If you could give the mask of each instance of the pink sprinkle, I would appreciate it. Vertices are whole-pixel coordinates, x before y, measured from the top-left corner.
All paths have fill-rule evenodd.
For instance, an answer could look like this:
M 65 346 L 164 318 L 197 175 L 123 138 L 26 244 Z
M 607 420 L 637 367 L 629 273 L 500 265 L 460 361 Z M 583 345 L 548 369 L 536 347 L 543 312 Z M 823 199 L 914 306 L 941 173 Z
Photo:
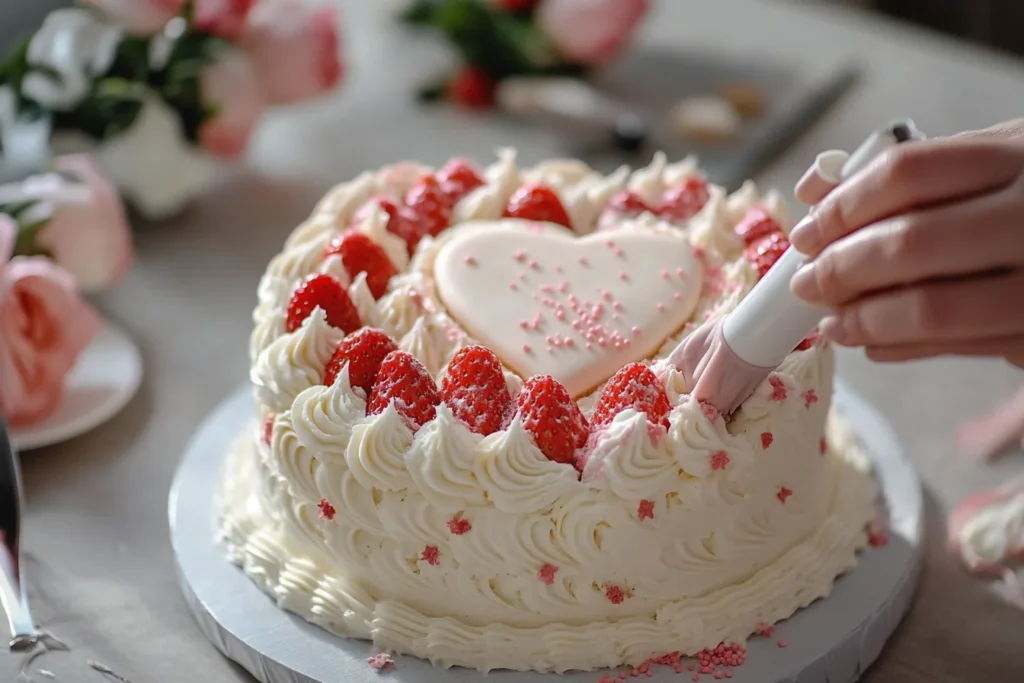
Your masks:
M 778 490 L 777 497 L 781 503 L 785 504 L 787 499 L 793 494 L 792 490 L 784 486 Z
M 510 282 L 508 286 L 511 291 L 518 291 L 518 287 L 515 282 Z
M 827 452 L 828 445 L 825 437 L 821 437 L 819 441 L 819 451 L 822 456 Z
M 553 293 L 554 291 L 554 287 L 550 284 L 545 284 L 542 284 L 540 288 L 542 292 L 547 293 Z
M 724 676 L 724 672 L 720 670 L 715 672 L 714 677 L 717 680 L 721 680 Z
M 623 307 L 622 308 L 622 304 L 618 301 L 614 301 L 612 305 L 613 305 L 613 309 L 617 311 L 621 311 Z
M 665 304 L 659 301 L 656 305 L 657 310 L 660 312 L 664 312 L 665 310 Z
M 566 338 L 564 342 L 565 346 L 569 347 L 571 348 L 575 346 L 575 341 L 571 338 Z
M 531 326 L 530 325 L 529 321 L 525 320 L 520 320 L 519 323 L 519 327 L 524 330 Z
M 618 247 L 617 247 L 613 249 L 613 254 L 617 257 L 622 257 L 624 253 L 622 249 Z
M 660 272 L 662 278 L 664 279 L 668 279 L 670 278 L 670 274 L 668 270 L 663 268 Z
M 779 648 L 784 648 L 787 646 L 787 642 L 784 638 L 780 638 L 779 640 L 778 638 L 777 644 Z
M 577 260 L 578 260 L 578 263 L 584 266 L 585 266 L 589 265 L 588 260 L 583 256 L 579 256 Z
M 654 501 L 645 499 L 644 499 L 639 502 L 637 514 L 639 519 L 641 522 L 645 519 L 654 519 Z
M 728 680 L 729 679 L 733 678 L 733 672 L 730 670 L 726 670 L 725 672 L 725 676 Z
M 610 239 L 607 239 L 605 243 L 609 248 L 613 248 L 616 246 L 614 240 Z
M 719 413 L 715 406 L 705 401 L 700 401 L 699 403 L 701 411 L 704 416 L 709 422 L 713 423 L 719 418 Z
M 569 288 L 569 282 L 563 280 L 558 283 L 558 291 L 562 293 L 566 293 Z
M 676 275 L 680 277 L 684 277 L 685 275 L 685 270 L 681 267 L 677 267 L 675 273 L 676 271 Z
M 603 298 L 607 301 L 611 301 L 613 297 L 612 293 L 608 290 L 602 290 L 601 293 L 602 298 Z
M 370 667 L 376 671 L 380 671 L 394 667 L 394 662 L 391 656 L 386 653 L 378 653 L 373 655 L 366 660 Z
M 539 270 L 539 262 L 535 260 L 530 260 L 528 263 L 528 267 L 534 270 Z
M 552 344 L 553 340 L 553 338 L 551 335 L 547 335 L 545 339 L 546 343 L 551 344 Z
M 565 319 L 565 315 L 564 310 L 559 309 L 555 311 L 555 316 L 558 320 L 562 321 Z
M 556 272 L 559 273 L 564 273 L 564 268 L 560 265 L 556 265 L 555 268 Z
M 585 348 L 588 350 L 592 350 L 593 346 L 592 342 L 588 341 L 585 344 Z
M 472 266 L 477 264 L 477 260 L 471 255 L 467 255 L 464 260 L 466 264 Z
M 719 451 L 710 455 L 710 464 L 712 470 L 724 470 L 730 461 L 729 457 L 725 451 Z
M 521 262 L 525 260 L 527 256 L 527 252 L 523 249 L 520 249 L 513 253 L 513 257 L 516 261 Z
M 627 281 L 628 279 L 628 275 L 625 271 L 621 272 L 620 271 L 619 278 L 621 281 Z
M 559 568 L 549 563 L 544 563 L 538 571 L 538 576 L 541 581 L 547 585 L 552 585 L 554 582 L 554 577 Z
M 603 348 L 607 346 L 607 341 L 605 337 L 599 337 L 598 340 L 598 345 Z
M 439 549 L 433 545 L 427 545 L 421 555 L 421 559 L 433 566 L 439 565 Z
M 682 299 L 682 296 L 680 292 L 677 291 L 673 293 L 673 298 L 678 301 Z
M 607 584 L 605 588 L 605 594 L 607 599 L 613 604 L 617 605 L 622 603 L 625 599 L 625 595 L 621 588 L 613 584 Z
M 527 344 L 523 344 L 521 348 L 522 348 L 523 352 L 527 354 L 531 354 L 532 352 L 532 348 Z

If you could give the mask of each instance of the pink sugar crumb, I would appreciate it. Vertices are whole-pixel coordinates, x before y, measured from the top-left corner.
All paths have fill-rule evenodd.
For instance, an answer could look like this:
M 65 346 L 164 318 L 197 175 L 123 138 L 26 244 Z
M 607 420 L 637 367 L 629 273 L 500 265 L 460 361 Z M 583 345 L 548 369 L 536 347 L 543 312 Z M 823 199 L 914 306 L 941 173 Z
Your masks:
M 524 261 L 527 257 L 527 253 L 525 249 L 520 249 L 514 252 L 513 257 L 516 261 L 520 262 Z
M 773 442 L 774 438 L 773 434 L 770 432 L 763 432 L 760 436 L 761 441 L 762 449 L 766 450 L 770 447 Z
M 613 305 L 613 309 L 616 311 L 621 311 L 623 307 L 622 308 L 622 304 L 618 301 L 614 301 L 612 305 Z
M 472 266 L 477 265 L 478 262 L 477 262 L 476 258 L 471 255 L 467 255 L 464 259 L 465 263 L 468 265 Z
M 322 499 L 318 504 L 320 519 L 333 520 L 337 511 L 326 499 Z
M 640 335 L 642 331 L 641 331 L 640 327 L 636 326 L 632 326 L 631 331 L 634 336 L 638 336 Z
M 813 389 L 810 389 L 805 392 L 803 396 L 804 400 L 805 408 L 810 408 L 811 405 L 818 403 L 819 399 L 816 393 Z
M 564 273 L 564 267 L 560 265 L 556 265 L 554 270 L 558 273 Z
M 524 330 L 525 330 L 530 327 L 530 324 L 528 320 L 520 320 L 519 323 L 519 327 Z
M 609 248 L 615 248 L 616 246 L 615 241 L 611 239 L 607 239 L 605 243 Z
M 783 486 L 778 489 L 777 496 L 781 503 L 785 504 L 788 498 L 793 495 L 793 491 L 785 486 Z
M 661 302 L 657 302 L 656 307 L 659 312 L 664 312 L 666 309 L 665 304 Z
M 440 564 L 439 555 L 439 549 L 434 545 L 426 545 L 421 555 L 421 559 L 431 565 L 436 566 Z
M 588 350 L 592 350 L 593 346 L 592 342 L 588 341 L 585 344 L 585 348 Z
M 677 291 L 673 293 L 673 298 L 678 301 L 682 299 L 682 294 Z
M 558 283 L 557 288 L 560 293 L 566 293 L 570 286 L 568 282 L 563 280 Z
M 868 531 L 868 542 L 871 547 L 877 548 L 886 546 L 888 542 L 888 536 L 884 528 L 883 524 L 880 519 L 875 519 L 869 524 Z
M 769 638 L 771 637 L 775 629 L 774 625 L 768 624 L 763 624 L 759 627 L 758 634 L 764 637 Z
M 628 274 L 624 271 L 619 273 L 619 279 L 622 281 L 626 281 L 630 278 L 628 278 Z
M 606 584 L 605 589 L 605 596 L 611 603 L 617 605 L 622 603 L 625 599 L 625 595 L 622 589 L 618 586 L 614 584 Z
M 699 403 L 702 414 L 709 422 L 714 423 L 716 422 L 719 416 L 719 412 L 715 406 L 710 403 L 701 400 Z
M 827 441 L 825 437 L 821 437 L 819 441 L 819 452 L 821 455 L 825 455 L 828 449 Z
M 386 653 L 378 653 L 373 655 L 366 660 L 369 666 L 377 672 L 394 667 L 394 662 L 392 657 Z
M 454 535 L 463 535 L 471 531 L 472 527 L 470 521 L 461 517 L 455 517 L 447 522 L 448 530 Z
M 589 263 L 585 256 L 579 256 L 577 260 L 579 264 L 585 266 L 589 265 Z
M 663 268 L 660 272 L 662 278 L 666 280 L 670 278 L 670 274 L 668 270 Z
M 539 270 L 540 266 L 538 261 L 536 260 L 530 260 L 528 263 L 528 267 L 534 270 Z
M 558 567 L 549 563 L 544 563 L 538 571 L 538 578 L 546 585 L 553 585 L 555 580 L 555 575 L 558 571 Z
M 637 512 L 639 520 L 642 521 L 646 519 L 654 519 L 655 516 L 654 511 L 654 501 L 645 499 L 640 501 Z
M 620 258 L 624 256 L 624 251 L 619 247 L 617 247 L 613 249 L 613 253 L 615 256 Z
M 508 286 L 511 291 L 518 291 L 518 287 L 515 282 L 510 282 Z
M 780 638 L 777 640 L 777 644 L 779 648 L 784 648 L 787 646 L 787 642 L 784 638 Z
M 685 275 L 685 270 L 681 267 L 677 267 L 675 273 L 676 271 L 676 275 L 680 277 L 684 277 Z
M 532 347 L 528 344 L 523 344 L 521 348 L 524 353 L 528 354 L 532 354 Z
M 575 342 L 572 338 L 568 338 L 564 341 L 566 346 L 571 348 L 575 346 Z
M 730 462 L 730 459 L 725 451 L 719 451 L 709 455 L 710 465 L 712 470 L 724 470 Z
M 770 386 L 772 387 L 773 391 L 769 398 L 773 401 L 782 401 L 786 400 L 788 396 L 788 392 L 784 382 L 781 378 L 773 374 L 769 379 Z
M 554 293 L 554 286 L 550 284 L 545 283 L 540 286 L 540 290 L 545 293 Z

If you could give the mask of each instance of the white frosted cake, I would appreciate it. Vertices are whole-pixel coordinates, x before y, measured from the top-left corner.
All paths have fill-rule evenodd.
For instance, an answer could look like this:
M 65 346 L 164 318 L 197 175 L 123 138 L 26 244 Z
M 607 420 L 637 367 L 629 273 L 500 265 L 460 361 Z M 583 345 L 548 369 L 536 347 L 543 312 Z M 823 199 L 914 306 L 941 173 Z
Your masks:
M 219 503 L 221 534 L 231 559 L 284 608 L 340 636 L 370 640 L 380 651 L 415 655 L 442 666 L 563 672 L 636 664 L 666 655 L 685 656 L 746 638 L 829 593 L 836 577 L 854 567 L 874 513 L 875 487 L 864 457 L 831 411 L 833 365 L 832 349 L 813 337 L 805 341 L 735 414 L 727 418 L 690 397 L 681 373 L 661 361 L 696 324 L 734 308 L 785 248 L 788 219 L 779 197 L 748 184 L 731 196 L 704 181 L 692 159 L 669 165 L 659 154 L 649 167 L 603 175 L 576 161 L 552 161 L 522 169 L 508 150 L 486 170 L 456 159 L 438 171 L 407 162 L 359 176 L 331 191 L 270 264 L 260 284 L 250 352 L 258 418 L 237 441 L 224 468 Z

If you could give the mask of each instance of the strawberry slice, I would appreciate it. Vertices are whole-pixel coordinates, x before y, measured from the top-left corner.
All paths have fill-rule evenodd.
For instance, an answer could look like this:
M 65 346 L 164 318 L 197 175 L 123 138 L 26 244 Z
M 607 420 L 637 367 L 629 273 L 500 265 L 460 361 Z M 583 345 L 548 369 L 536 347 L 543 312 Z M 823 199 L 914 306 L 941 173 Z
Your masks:
M 632 191 L 624 190 L 613 196 L 609 203 L 607 208 L 611 211 L 623 216 L 628 216 L 633 217 L 641 214 L 645 212 L 655 212 L 645 201 L 641 196 Z
M 662 384 L 648 367 L 637 361 L 623 367 L 609 380 L 603 389 L 591 421 L 591 428 L 595 431 L 611 422 L 618 413 L 631 408 L 645 414 L 648 421 L 668 427 L 668 417 L 671 407 L 668 397 Z
M 346 271 L 353 280 L 360 272 L 366 272 L 367 285 L 375 299 L 379 299 L 385 292 L 390 278 L 398 272 L 382 247 L 364 233 L 350 229 L 333 240 L 325 250 L 325 256 L 336 254 L 340 256 Z
M 779 224 L 763 207 L 755 206 L 750 209 L 744 217 L 735 227 L 736 234 L 741 237 L 746 245 L 750 245 L 774 234 L 783 234 L 782 228 Z
M 393 339 L 383 331 L 375 328 L 364 327 L 346 336 L 339 344 L 325 368 L 323 382 L 327 386 L 332 386 L 342 368 L 348 363 L 350 383 L 352 387 L 361 387 L 367 396 L 369 396 L 383 361 L 388 354 L 398 349 Z
M 452 209 L 452 203 L 436 178 L 430 174 L 421 177 L 413 187 L 406 193 L 405 203 L 410 212 L 410 216 L 414 216 L 417 229 L 421 237 L 425 235 L 437 236 L 450 225 Z
M 527 184 L 516 190 L 510 198 L 504 212 L 506 217 L 535 221 L 545 221 L 571 228 L 570 219 L 561 201 L 555 192 L 548 186 L 537 184 Z
M 709 199 L 709 194 L 707 182 L 704 178 L 697 176 L 690 176 L 665 192 L 660 203 L 655 208 L 655 212 L 661 217 L 671 221 L 680 222 L 690 219 L 700 211 Z
M 391 352 L 384 358 L 372 388 L 367 406 L 367 414 L 380 414 L 393 402 L 397 411 L 410 422 L 414 430 L 433 419 L 436 414 L 436 407 L 441 401 L 434 381 L 420 362 L 409 353 L 397 350 Z
M 479 170 L 468 160 L 456 158 L 449 161 L 436 175 L 442 190 L 448 198 L 450 203 L 454 205 L 473 190 L 483 185 L 485 182 Z
M 464 423 L 475 433 L 486 436 L 507 426 L 512 412 L 512 400 L 507 387 L 500 361 L 495 354 L 483 346 L 474 345 L 460 349 L 453 357 L 448 366 L 446 374 L 442 381 L 441 396 L 456 417 Z
M 292 332 L 298 329 L 315 308 L 319 307 L 325 311 L 328 324 L 349 333 L 359 328 L 362 324 L 357 310 L 344 286 L 337 279 L 325 274 L 313 274 L 297 287 L 288 304 L 286 319 L 286 331 Z
M 589 432 L 586 419 L 564 386 L 548 375 L 533 376 L 524 383 L 517 402 L 517 413 L 525 429 L 533 436 L 535 444 L 548 459 L 562 463 L 573 463 L 576 451 L 585 445 Z
M 771 234 L 747 246 L 744 252 L 744 257 L 758 270 L 759 278 L 763 278 L 772 267 L 791 245 L 788 240 L 781 232 Z
M 469 109 L 482 109 L 494 105 L 496 84 L 495 80 L 483 69 L 471 66 L 464 66 L 455 73 L 447 85 L 447 95 L 453 101 Z
M 407 207 L 386 196 L 380 196 L 372 199 L 356 213 L 355 222 L 359 223 L 365 220 L 369 207 L 381 207 L 388 215 L 388 221 L 385 229 L 405 241 L 409 255 L 411 256 L 423 235 L 418 228 L 418 219 Z

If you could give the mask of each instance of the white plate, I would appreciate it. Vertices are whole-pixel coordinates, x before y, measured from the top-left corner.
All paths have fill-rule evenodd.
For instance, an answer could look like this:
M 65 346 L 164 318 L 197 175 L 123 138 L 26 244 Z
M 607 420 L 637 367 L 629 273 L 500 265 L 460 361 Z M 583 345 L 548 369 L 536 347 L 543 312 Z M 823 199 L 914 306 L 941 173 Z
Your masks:
M 128 334 L 109 322 L 105 322 L 98 335 L 80 357 L 76 366 L 68 376 L 64 394 L 56 411 L 41 421 L 10 429 L 14 444 L 20 452 L 59 443 L 80 435 L 104 423 L 120 412 L 137 391 L 142 380 L 142 359 L 138 347 Z
M 365 663 L 374 648 L 366 641 L 339 638 L 281 609 L 229 560 L 215 538 L 213 499 L 223 460 L 234 438 L 253 416 L 252 387 L 245 387 L 221 404 L 193 436 L 172 486 L 169 506 L 171 539 L 183 594 L 202 631 L 221 652 L 238 663 L 262 683 L 548 683 L 595 683 L 603 674 L 617 675 L 618 671 L 577 672 L 561 675 L 496 671 L 487 676 L 463 668 L 441 669 L 413 657 L 395 657 L 395 669 L 378 674 Z M 889 425 L 864 401 L 840 382 L 836 386 L 835 405 L 862 440 L 875 465 L 883 503 L 888 509 L 889 542 L 885 547 L 865 549 L 856 570 L 839 578 L 831 595 L 776 625 L 774 638 L 753 637 L 747 644 L 747 664 L 734 670 L 729 683 L 854 683 L 875 659 L 905 613 L 915 589 L 921 565 L 924 534 L 923 498 L 918 478 Z M 690 683 L 692 673 L 680 677 L 667 667 L 657 667 L 652 678 L 626 679 L 656 683 Z M 700 676 L 701 683 L 717 683 L 711 675 Z M 788 641 L 785 648 L 777 646 L 777 637 Z

